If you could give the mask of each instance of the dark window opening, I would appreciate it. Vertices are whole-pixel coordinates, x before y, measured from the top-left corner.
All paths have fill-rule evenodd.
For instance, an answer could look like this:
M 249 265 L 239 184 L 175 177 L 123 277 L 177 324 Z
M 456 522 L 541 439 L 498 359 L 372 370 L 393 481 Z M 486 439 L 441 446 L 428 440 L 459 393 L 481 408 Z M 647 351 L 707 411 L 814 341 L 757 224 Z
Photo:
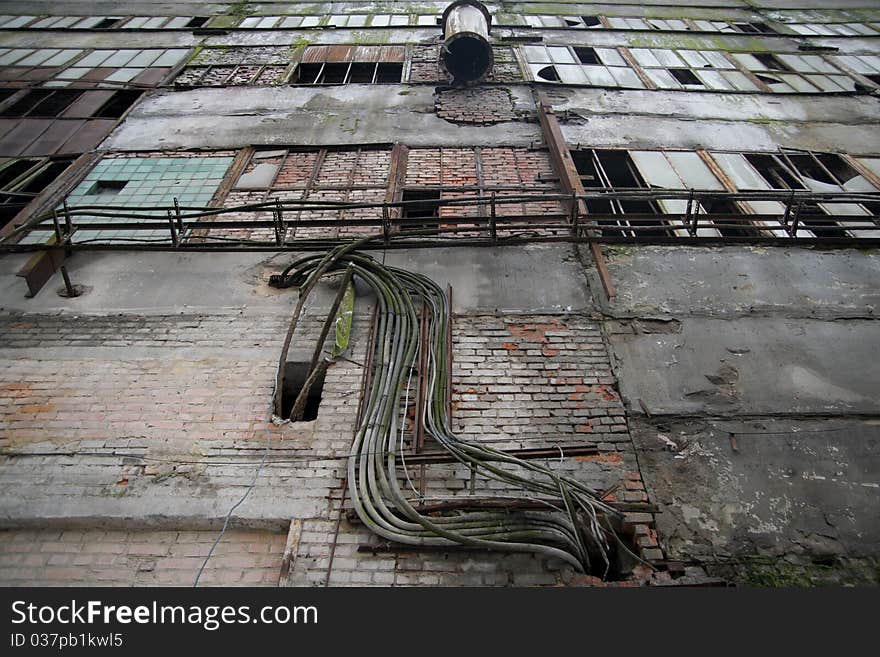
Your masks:
M 783 80 L 766 75 L 755 73 L 755 77 L 760 81 L 766 84 L 771 85 L 783 84 Z
M 593 48 L 587 47 L 575 47 L 574 51 L 581 64 L 599 65 L 601 62 L 597 54 Z
M 194 17 L 186 23 L 185 28 L 197 28 L 201 27 L 207 23 L 211 19 L 208 17 Z
M 87 190 L 86 195 L 114 194 L 118 194 L 126 185 L 128 181 L 118 180 L 98 180 Z
M 595 16 L 581 16 L 582 20 L 587 27 L 593 27 L 600 26 L 601 22 L 599 18 Z
M 52 160 L 42 159 L 20 159 L 11 160 L 0 166 L 0 214 L 0 227 L 4 226 L 31 202 L 31 198 L 5 194 L 1 192 L 12 192 L 36 195 L 40 193 L 68 168 L 72 160 L 67 159 Z
M 667 70 L 677 81 L 683 85 L 698 85 L 703 86 L 703 84 L 700 80 L 691 70 L 683 68 L 672 68 Z
M 635 166 L 627 151 L 595 149 L 571 152 L 576 167 L 586 188 L 642 189 L 649 188 Z M 645 200 L 587 200 L 587 211 L 593 214 L 616 215 L 639 214 L 646 215 L 663 214 L 656 202 Z M 630 226 L 650 229 L 655 227 L 664 232 L 666 226 L 653 220 L 634 219 L 632 223 L 624 215 L 619 219 L 598 219 L 603 235 L 632 234 Z
M 295 81 L 302 84 L 317 84 L 318 80 L 323 68 L 323 64 L 306 63 L 302 63 L 298 65 L 295 76 Z
M 349 68 L 349 64 L 343 63 L 329 63 L 324 64 L 323 71 L 319 83 L 324 84 L 341 84 L 345 82 Z
M 14 181 L 31 168 L 38 162 L 37 160 L 19 159 L 5 165 L 0 171 L 0 188 L 5 189 L 7 185 Z
M 36 194 L 40 192 L 44 189 L 60 175 L 69 165 L 71 161 L 63 160 L 53 161 L 38 174 L 27 182 L 24 186 L 20 187 L 18 191 Z
M 376 68 L 375 64 L 363 63 L 353 63 L 351 67 L 350 75 L 348 81 L 351 83 L 373 83 Z
M 580 26 L 582 24 L 580 21 L 569 19 L 564 19 L 566 25 L 572 27 L 576 26 Z
M 402 80 L 403 64 L 401 63 L 379 63 L 377 67 L 376 80 L 375 78 L 376 83 L 398 83 Z
M 120 22 L 121 18 L 105 18 L 91 28 L 94 29 L 107 29 L 111 28 L 115 26 Z
M 19 117 L 26 116 L 34 107 L 52 94 L 52 90 L 33 90 L 28 92 L 22 97 L 15 102 L 0 113 L 0 116 Z
M 739 220 L 735 217 L 726 217 L 717 215 L 733 215 L 744 216 L 737 204 L 729 199 L 711 199 L 701 201 L 701 205 L 713 223 L 715 228 L 722 236 L 729 237 L 739 237 L 752 236 L 756 234 L 755 229 L 751 227 L 743 221 Z M 735 224 L 727 226 L 721 224 Z
M 833 185 L 839 184 L 811 155 L 805 154 L 788 154 L 788 158 L 801 176 L 826 184 Z
M 546 66 L 539 70 L 537 74 L 539 78 L 549 81 L 556 82 L 561 81 L 555 67 L 551 66 Z
M 298 362 L 286 362 L 282 390 L 282 400 L 281 409 L 283 418 L 289 418 L 294 405 L 305 385 L 310 374 L 309 369 L 310 363 Z M 297 420 L 307 422 L 314 421 L 317 417 L 322 395 L 325 378 L 324 374 L 320 374 L 314 381 L 307 393 L 306 401 L 302 416 Z
M 844 159 L 841 155 L 832 153 L 823 153 L 814 155 L 821 163 L 834 177 L 838 183 L 843 184 L 852 179 L 859 176 L 859 172 L 848 163 Z
M 404 190 L 402 196 L 403 205 L 401 215 L 403 229 L 431 229 L 437 227 L 439 218 L 439 204 L 441 196 L 440 190 Z
M 33 107 L 28 116 L 34 116 L 57 117 L 82 95 L 83 91 L 73 90 L 62 90 L 56 91 Z
M 774 156 L 769 154 L 745 154 L 744 156 L 749 162 L 773 189 L 805 189 L 805 187 L 797 177 Z
M 142 92 L 129 90 L 115 91 L 114 95 L 92 116 L 100 118 L 120 118 L 140 97 Z
M 808 203 L 803 206 L 799 215 L 799 221 L 803 226 L 811 231 L 817 237 L 843 238 L 848 237 L 846 230 L 841 227 L 826 213 L 816 203 Z
M 767 25 L 761 22 L 749 22 L 745 23 L 735 23 L 732 25 L 740 31 L 745 33 L 768 34 L 777 34 L 777 32 Z
M 754 57 L 770 70 L 781 71 L 791 71 L 791 69 L 776 57 L 772 54 L 766 53 L 752 53 L 753 58 Z
M 880 74 L 868 74 L 863 77 L 865 77 L 873 82 L 878 85 L 880 85 Z
M 15 89 L 0 89 L 0 103 L 11 97 L 13 95 L 19 90 Z

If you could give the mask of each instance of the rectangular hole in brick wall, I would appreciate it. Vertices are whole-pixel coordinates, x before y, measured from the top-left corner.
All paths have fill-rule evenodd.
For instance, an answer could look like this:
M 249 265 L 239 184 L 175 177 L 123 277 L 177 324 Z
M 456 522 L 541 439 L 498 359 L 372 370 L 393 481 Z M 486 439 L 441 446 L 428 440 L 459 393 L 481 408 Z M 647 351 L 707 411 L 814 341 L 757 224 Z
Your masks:
M 287 362 L 285 366 L 282 394 L 282 418 L 289 417 L 294 405 L 308 378 L 310 363 L 300 362 Z M 300 421 L 312 421 L 316 419 L 321 401 L 325 377 L 322 373 L 315 381 L 308 392 L 305 407 Z
M 86 195 L 99 195 L 118 194 L 126 185 L 128 181 L 118 180 L 98 180 L 87 190 Z
M 403 229 L 425 229 L 436 228 L 439 215 L 439 203 L 441 195 L 439 190 L 404 190 L 401 201 L 408 203 L 402 207 Z

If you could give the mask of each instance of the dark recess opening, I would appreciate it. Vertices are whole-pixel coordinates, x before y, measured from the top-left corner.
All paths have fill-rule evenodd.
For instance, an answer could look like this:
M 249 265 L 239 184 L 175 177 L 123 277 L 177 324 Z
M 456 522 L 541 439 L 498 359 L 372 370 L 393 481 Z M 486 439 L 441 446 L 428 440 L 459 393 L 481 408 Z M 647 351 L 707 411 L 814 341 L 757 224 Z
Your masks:
M 28 92 L 0 113 L 0 116 L 15 117 L 21 117 L 26 115 L 38 104 L 50 96 L 53 92 L 50 90 L 33 90 Z
M 285 419 L 289 417 L 297 398 L 302 390 L 310 373 L 309 369 L 310 363 L 298 362 L 286 362 L 282 390 L 282 415 Z M 325 377 L 321 375 L 315 380 L 308 393 L 303 414 L 299 421 L 314 421 L 317 417 L 321 400 Z
M 678 82 L 684 85 L 698 85 L 703 86 L 703 84 L 695 74 L 691 70 L 682 68 L 672 68 L 667 69 L 672 76 L 675 77 Z
M 375 64 L 369 63 L 352 63 L 349 82 L 354 83 L 372 83 L 375 70 Z
M 880 74 L 868 74 L 864 76 L 876 84 L 880 85 Z
M 597 54 L 593 48 L 587 47 L 575 47 L 574 50 L 577 57 L 582 64 L 588 64 L 599 65 L 601 62 Z
M 317 80 L 322 68 L 322 64 L 306 63 L 302 63 L 298 65 L 296 72 L 296 82 L 303 84 L 316 84 Z
M 767 182 L 773 189 L 805 189 L 804 185 L 796 178 L 788 168 L 781 165 L 774 156 L 767 154 L 745 154 L 745 157 Z
M 739 221 L 737 216 L 733 217 L 725 217 L 716 215 L 733 215 L 744 216 L 736 203 L 727 199 L 713 199 L 709 200 L 704 200 L 700 203 L 715 225 L 716 230 L 720 232 L 722 236 L 729 237 L 742 237 L 755 235 L 756 231 L 752 228 L 744 221 Z M 733 226 L 723 226 L 718 224 L 738 224 Z
M 748 33 L 776 34 L 776 31 L 765 24 L 760 22 L 750 22 L 746 23 L 733 23 L 733 26 L 742 32 Z
M 206 24 L 210 20 L 209 17 L 194 17 L 186 23 L 185 27 L 190 28 L 197 28 L 202 26 Z
M 114 27 L 122 19 L 118 18 L 105 18 L 95 25 L 94 25 L 92 29 L 106 29 Z
M 118 194 L 126 185 L 128 181 L 116 180 L 98 180 L 87 190 L 86 195 L 112 194 Z
M 600 26 L 601 22 L 599 18 L 595 16 L 581 16 L 582 20 L 587 27 L 591 27 Z
M 401 217 L 404 221 L 402 228 L 407 229 L 429 229 L 437 227 L 439 218 L 439 203 L 441 196 L 440 190 L 404 190 L 401 201 L 408 203 L 403 206 Z
M 791 69 L 772 54 L 766 53 L 750 53 L 770 70 L 783 71 L 790 71 Z
M 558 82 L 560 79 L 555 67 L 551 66 L 546 66 L 538 71 L 538 77 L 548 81 Z
M 403 63 L 379 63 L 377 67 L 376 78 L 376 83 L 399 83 L 402 77 L 403 67 Z
M 19 191 L 26 193 L 39 193 L 59 176 L 70 164 L 70 160 L 58 160 L 50 163 L 48 167 L 30 181 L 22 188 Z
M 0 170 L 0 188 L 5 188 L 5 186 L 23 174 L 36 164 L 38 160 L 21 159 L 13 162 Z
M 115 91 L 114 95 L 92 116 L 99 118 L 120 118 L 140 97 L 143 92 L 128 90 Z
M 344 83 L 347 75 L 349 65 L 345 63 L 328 63 L 324 65 L 323 75 L 317 83 L 330 84 L 340 84 Z

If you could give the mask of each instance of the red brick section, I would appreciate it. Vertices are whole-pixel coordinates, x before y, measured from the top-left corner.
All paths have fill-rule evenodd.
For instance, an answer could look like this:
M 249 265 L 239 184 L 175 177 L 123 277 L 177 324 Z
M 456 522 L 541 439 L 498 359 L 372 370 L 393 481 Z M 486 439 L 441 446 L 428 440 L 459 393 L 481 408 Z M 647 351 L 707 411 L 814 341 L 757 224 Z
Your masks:
M 0 586 L 191 586 L 216 536 L 217 531 L 179 531 L 19 529 L 0 531 Z M 200 586 L 277 586 L 286 534 L 258 531 L 230 530 L 215 550 L 200 579 Z
M 232 190 L 221 203 L 223 208 L 233 208 L 248 204 L 278 200 L 282 202 L 299 200 L 330 201 L 372 204 L 384 202 L 390 166 L 391 153 L 389 149 L 344 149 L 326 151 L 322 157 L 318 150 L 289 152 L 286 157 L 256 158 L 249 162 L 244 172 L 250 172 L 259 164 L 268 163 L 280 166 L 273 185 L 265 190 Z M 346 210 L 285 211 L 283 217 L 287 228 L 285 240 L 353 236 L 377 233 L 382 217 L 381 208 L 355 208 Z M 209 235 L 247 240 L 275 241 L 274 228 L 248 228 L 228 229 L 211 229 Z M 274 216 L 270 208 L 259 212 L 240 212 L 225 214 L 220 220 L 272 220 Z M 300 221 L 366 220 L 373 220 L 376 225 L 358 226 L 301 226 Z
M 509 121 L 516 118 L 513 102 L 509 90 L 498 87 L 479 87 L 481 88 L 445 89 L 438 92 L 435 101 L 435 111 L 439 117 L 455 123 L 485 125 Z

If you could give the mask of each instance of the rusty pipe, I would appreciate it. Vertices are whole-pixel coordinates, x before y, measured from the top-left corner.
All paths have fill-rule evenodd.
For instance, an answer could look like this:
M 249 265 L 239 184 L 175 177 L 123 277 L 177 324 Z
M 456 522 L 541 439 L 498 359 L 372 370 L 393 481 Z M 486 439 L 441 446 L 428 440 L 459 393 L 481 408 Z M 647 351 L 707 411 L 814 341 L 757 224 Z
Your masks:
M 491 14 L 483 4 L 475 0 L 458 0 L 448 6 L 444 12 L 442 19 L 444 42 L 441 48 L 441 59 L 443 67 L 455 82 L 469 83 L 478 81 L 485 77 L 491 70 L 494 62 L 492 48 L 489 42 L 489 32 L 491 25 Z

